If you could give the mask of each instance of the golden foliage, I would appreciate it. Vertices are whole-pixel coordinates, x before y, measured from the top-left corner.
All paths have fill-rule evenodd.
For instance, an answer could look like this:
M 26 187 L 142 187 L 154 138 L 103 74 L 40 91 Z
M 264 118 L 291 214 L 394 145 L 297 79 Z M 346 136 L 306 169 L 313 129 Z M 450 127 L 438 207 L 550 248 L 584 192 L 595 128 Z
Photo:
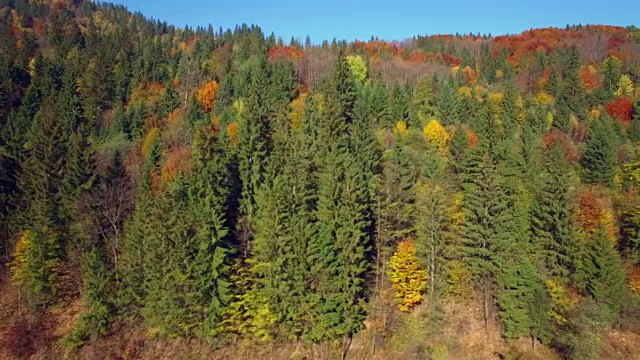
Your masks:
M 445 293 L 449 297 L 460 299 L 468 299 L 472 294 L 473 285 L 471 272 L 465 267 L 461 261 L 457 260 L 452 260 L 449 264 L 446 275 L 447 288 Z
M 437 120 L 433 119 L 425 126 L 424 130 L 424 134 L 426 138 L 432 145 L 437 147 L 441 151 L 445 151 L 449 136 L 446 130 Z
M 29 230 L 25 230 L 15 245 L 14 258 L 8 265 L 11 275 L 11 280 L 14 285 L 19 286 L 23 284 L 27 275 L 27 255 L 31 246 L 31 233 Z
M 155 127 L 149 131 L 144 140 L 142 146 L 142 152 L 144 159 L 148 158 L 155 142 L 156 142 L 160 135 L 160 131 L 159 128 Z
M 633 98 L 635 94 L 634 86 L 633 82 L 629 76 L 625 74 L 621 76 L 618 83 L 618 87 L 614 94 L 617 96 L 624 96 L 629 98 Z
M 472 89 L 469 87 L 464 86 L 466 87 L 461 87 L 458 89 L 458 93 L 461 95 L 465 96 L 469 98 L 472 96 Z
M 459 66 L 456 66 L 452 68 L 451 71 L 452 74 L 455 75 L 459 72 L 460 68 Z
M 301 93 L 298 97 L 291 102 L 289 106 L 290 108 L 290 119 L 292 128 L 297 129 L 301 127 L 305 112 L 305 107 L 306 99 L 309 93 Z
M 504 96 L 503 93 L 490 93 L 488 96 L 488 100 L 489 106 L 491 113 L 494 117 L 496 120 L 500 120 L 502 118 L 503 108 L 503 100 Z
M 394 133 L 403 136 L 407 136 L 408 134 L 408 126 L 406 122 L 402 120 L 401 120 L 397 122 L 395 127 L 394 129 Z
M 592 108 L 587 115 L 588 120 L 593 121 L 599 119 L 602 113 L 602 110 L 599 108 Z
M 478 75 L 477 72 L 467 65 L 463 70 L 468 86 L 472 86 L 476 85 L 478 79 Z
M 245 104 L 243 100 L 241 99 L 234 101 L 233 105 L 232 106 L 235 111 L 238 115 L 240 115 L 244 114 L 245 110 Z
M 36 62 L 35 58 L 31 58 L 28 64 L 28 72 L 32 79 L 36 74 Z
M 553 101 L 553 96 L 543 91 L 540 91 L 535 97 L 535 101 L 536 105 L 549 105 L 554 102 Z
M 454 194 L 452 204 L 449 210 L 449 215 L 452 221 L 452 226 L 457 227 L 461 226 L 464 222 L 464 217 L 465 219 L 463 208 L 462 206 L 464 197 L 464 193 L 461 191 Z
M 519 95 L 518 96 L 516 100 L 517 118 L 518 123 L 522 125 L 524 123 L 526 116 L 523 96 Z
M 236 146 L 238 141 L 238 126 L 237 122 L 231 122 L 227 127 L 227 134 L 229 138 L 231 146 Z
M 197 90 L 197 97 L 205 113 L 210 113 L 215 103 L 215 99 L 217 94 L 218 88 L 218 83 L 214 80 L 204 84 L 202 87 Z
M 480 85 L 475 85 L 477 86 L 473 87 L 473 91 L 475 94 L 475 98 L 478 103 L 483 103 L 484 100 L 484 96 L 487 91 L 488 90 L 484 87 Z
M 570 290 L 563 279 L 553 278 L 545 281 L 546 288 L 551 300 L 551 309 L 547 314 L 555 321 L 561 324 L 566 322 L 567 320 L 565 316 L 569 311 L 578 301 L 576 294 L 571 291 Z
M 426 270 L 422 269 L 416 258 L 415 242 L 411 239 L 406 239 L 398 244 L 397 251 L 390 257 L 388 274 L 395 290 L 399 308 L 402 311 L 408 311 L 421 302 L 422 298 L 422 291 L 425 287 L 428 279 L 428 275 Z
M 553 113 L 550 111 L 548 111 L 546 116 L 547 130 L 549 130 L 552 128 L 554 119 Z
M 628 277 L 629 285 L 630 289 L 638 296 L 640 296 L 640 263 L 639 263 L 631 270 L 627 276 Z

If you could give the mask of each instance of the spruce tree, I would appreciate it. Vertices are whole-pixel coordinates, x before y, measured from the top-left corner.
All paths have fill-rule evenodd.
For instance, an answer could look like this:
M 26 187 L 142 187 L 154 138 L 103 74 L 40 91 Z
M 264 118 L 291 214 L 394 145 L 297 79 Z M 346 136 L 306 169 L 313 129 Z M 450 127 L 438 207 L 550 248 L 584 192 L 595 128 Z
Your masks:
M 582 164 L 584 171 L 583 180 L 588 183 L 599 183 L 605 185 L 612 185 L 615 170 L 617 145 L 611 119 L 605 117 L 592 122 L 586 142 L 586 147 L 584 155 L 582 159 Z
M 269 120 L 269 106 L 267 102 L 268 70 L 266 54 L 261 54 L 257 64 L 251 73 L 251 78 L 249 96 L 244 107 L 246 111 L 242 112 L 238 126 L 239 137 L 238 144 L 239 173 L 241 184 L 240 210 L 242 215 L 239 226 L 240 237 L 244 247 L 249 248 L 255 222 L 254 217 L 256 211 L 255 196 L 259 185 L 264 181 L 266 160 L 271 147 L 270 140 L 271 132 Z
M 588 253 L 585 266 L 588 277 L 586 289 L 588 294 L 591 296 L 609 312 L 612 322 L 617 320 L 620 312 L 625 286 L 625 276 L 620 255 L 611 242 L 607 237 L 606 229 L 600 223 L 593 237 Z
M 188 266 L 190 293 L 186 294 L 188 309 L 195 318 L 194 326 L 199 327 L 200 334 L 204 336 L 216 335 L 221 331 L 219 323 L 223 313 L 230 300 L 231 285 L 229 281 L 230 272 L 229 259 L 234 250 L 229 238 L 230 232 L 228 218 L 231 187 L 229 169 L 229 156 L 224 150 L 222 137 L 201 132 L 196 142 L 194 169 L 194 178 L 188 190 L 189 211 L 194 222 L 192 231 L 193 236 L 191 252 L 196 255 L 191 255 Z
M 177 92 L 173 83 L 173 80 L 169 80 L 167 84 L 160 108 L 160 115 L 165 118 L 174 110 L 179 107 L 179 96 Z
M 37 305 L 47 305 L 53 300 L 56 292 L 56 276 L 55 267 L 62 258 L 67 232 L 64 211 L 61 204 L 66 148 L 62 141 L 62 123 L 58 121 L 53 103 L 48 100 L 33 120 L 35 132 L 31 141 L 32 148 L 30 156 L 25 159 L 21 167 L 20 185 L 29 202 L 26 226 L 31 228 L 34 238 L 32 250 L 29 254 L 29 267 L 28 288 Z
M 571 188 L 571 166 L 567 161 L 560 145 L 556 141 L 546 155 L 546 170 L 541 174 L 540 189 L 532 204 L 531 211 L 532 242 L 537 245 L 538 264 L 544 276 L 567 278 L 575 269 L 575 260 L 572 256 L 575 252 L 577 241 L 577 229 L 575 223 L 575 210 Z
M 318 236 L 309 244 L 311 271 L 317 274 L 317 280 L 312 288 L 317 313 L 313 330 L 308 337 L 315 340 L 328 339 L 342 337 L 349 338 L 361 328 L 365 314 L 363 303 L 365 294 L 364 277 L 367 266 L 365 256 L 369 241 L 366 230 L 369 225 L 366 214 L 368 205 L 363 197 L 363 184 L 358 175 L 361 164 L 357 164 L 355 155 L 350 152 L 349 125 L 353 121 L 356 99 L 355 84 L 352 78 L 343 51 L 338 58 L 328 90 L 326 105 L 320 124 L 318 139 L 321 146 L 320 152 L 317 211 L 316 210 Z

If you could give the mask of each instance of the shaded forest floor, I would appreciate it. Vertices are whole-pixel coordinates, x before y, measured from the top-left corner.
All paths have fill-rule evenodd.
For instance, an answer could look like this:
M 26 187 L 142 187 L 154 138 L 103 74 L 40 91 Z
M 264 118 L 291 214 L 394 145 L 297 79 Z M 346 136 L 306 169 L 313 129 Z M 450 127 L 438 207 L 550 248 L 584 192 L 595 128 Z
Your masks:
M 192 339 L 149 339 L 141 321 L 133 319 L 112 324 L 106 336 L 98 340 L 89 342 L 77 352 L 64 343 L 64 337 L 70 333 L 83 307 L 79 299 L 73 299 L 62 304 L 54 306 L 42 314 L 36 315 L 29 312 L 21 305 L 19 292 L 9 281 L 8 272 L 3 265 L 0 274 L 0 359 L 120 359 L 124 360 L 179 359 L 290 359 L 294 360 L 313 359 L 325 360 L 341 358 L 339 343 L 315 345 L 291 342 L 285 343 L 259 343 L 242 340 L 217 346 Z M 410 314 L 402 314 L 393 319 L 383 343 L 379 341 L 374 350 L 372 325 L 368 324 L 367 328 L 353 339 L 347 358 L 355 360 L 376 359 L 429 359 L 440 360 L 493 359 L 548 360 L 560 359 L 549 348 L 539 345 L 533 350 L 529 341 L 522 340 L 510 346 L 500 338 L 497 322 L 492 322 L 489 327 L 489 334 L 485 334 L 481 308 L 474 301 L 464 304 L 449 304 L 444 307 L 444 314 L 439 319 L 429 319 L 425 305 Z M 610 329 L 603 337 L 601 359 L 640 360 L 640 334 Z

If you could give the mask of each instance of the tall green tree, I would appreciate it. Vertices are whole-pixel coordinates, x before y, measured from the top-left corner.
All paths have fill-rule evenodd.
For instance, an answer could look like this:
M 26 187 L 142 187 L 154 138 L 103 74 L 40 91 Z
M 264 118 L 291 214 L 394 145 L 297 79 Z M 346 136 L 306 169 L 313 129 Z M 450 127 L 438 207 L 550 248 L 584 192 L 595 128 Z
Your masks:
M 592 121 L 586 143 L 585 153 L 582 159 L 582 164 L 584 171 L 583 176 L 583 180 L 588 183 L 599 183 L 605 185 L 612 185 L 616 163 L 617 143 L 612 125 L 612 120 L 606 117 Z

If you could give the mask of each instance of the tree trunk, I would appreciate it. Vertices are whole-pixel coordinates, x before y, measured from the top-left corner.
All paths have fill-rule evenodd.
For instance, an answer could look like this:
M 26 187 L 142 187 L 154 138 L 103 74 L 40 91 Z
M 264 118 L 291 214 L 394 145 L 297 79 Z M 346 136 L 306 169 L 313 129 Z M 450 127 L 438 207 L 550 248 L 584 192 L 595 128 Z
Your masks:
M 346 360 L 348 352 L 350 348 L 352 341 L 353 337 L 349 335 L 348 339 L 346 338 L 343 339 L 342 354 L 342 360 Z

